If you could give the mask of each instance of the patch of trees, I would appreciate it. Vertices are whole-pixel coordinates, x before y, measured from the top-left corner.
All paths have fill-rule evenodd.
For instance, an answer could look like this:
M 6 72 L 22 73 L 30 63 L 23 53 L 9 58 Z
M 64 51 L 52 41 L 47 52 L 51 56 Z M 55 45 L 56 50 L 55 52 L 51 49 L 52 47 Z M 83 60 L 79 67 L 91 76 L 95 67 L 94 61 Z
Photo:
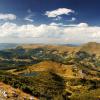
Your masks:
M 48 72 L 41 73 L 37 76 L 33 77 L 27 77 L 27 78 L 25 77 L 12 75 L 12 74 L 7 75 L 7 73 L 2 73 L 4 72 L 0 73 L 0 81 L 4 81 L 3 82 L 10 85 L 15 88 L 18 88 L 24 91 L 25 92 L 38 97 L 40 98 L 44 98 L 44 100 L 47 99 L 45 100 L 49 99 L 52 100 L 50 99 L 56 100 L 56 99 L 53 98 L 57 98 L 57 100 L 61 100 L 65 100 L 64 98 L 66 97 L 67 98 L 65 94 L 65 82 L 62 77 L 59 76 L 53 73 L 50 72 L 46 73 Z

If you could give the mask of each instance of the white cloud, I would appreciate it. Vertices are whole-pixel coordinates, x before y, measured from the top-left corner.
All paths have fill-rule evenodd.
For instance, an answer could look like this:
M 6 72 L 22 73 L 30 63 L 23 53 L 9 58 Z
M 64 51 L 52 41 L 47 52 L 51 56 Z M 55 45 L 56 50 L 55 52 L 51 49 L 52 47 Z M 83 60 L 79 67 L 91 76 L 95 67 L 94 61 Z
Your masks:
M 73 16 L 71 20 L 74 21 L 77 19 L 74 17 Z
M 31 9 L 28 9 L 27 11 L 28 13 L 32 13 Z
M 81 23 L 77 25 L 78 24 L 69 24 L 57 23 L 53 22 L 48 25 L 54 26 L 67 27 L 76 27 L 77 26 L 78 28 Z
M 73 17 L 69 20 L 65 20 L 71 22 L 73 22 L 77 20 L 75 19 L 77 18 Z
M 0 20 L 6 20 L 4 21 L 11 20 L 15 20 L 16 19 L 16 15 L 12 14 L 6 14 L 0 13 Z
M 86 23 L 81 23 L 76 26 L 80 27 L 88 27 L 88 24 Z
M 48 42 L 57 42 L 62 43 L 60 42 L 72 43 L 76 43 L 76 42 L 80 43 L 80 42 L 82 43 L 92 41 L 100 42 L 100 27 L 98 26 L 90 26 L 86 23 L 82 23 L 75 25 L 65 25 L 61 23 L 51 23 L 50 25 L 42 24 L 38 26 L 33 25 L 35 24 L 21 25 L 19 27 L 19 25 L 12 23 L 7 22 L 1 25 L 0 26 L 0 38 L 17 38 L 17 41 L 24 40 L 27 38 L 28 39 L 35 40 L 33 39 L 38 38 L 40 38 L 40 40 L 45 42 L 46 40 L 46 44 Z M 26 42 L 31 41 L 29 40 Z
M 27 16 L 23 19 L 30 22 L 34 22 L 33 17 L 32 19 L 33 15 L 29 15 Z
M 61 27 L 65 26 L 67 26 L 62 23 L 55 23 L 53 22 L 48 25 L 53 26 L 63 26 Z
M 70 15 L 68 14 L 73 13 L 75 12 L 71 9 L 65 8 L 61 8 L 51 11 L 46 11 L 45 15 L 47 15 L 49 17 L 56 17 L 62 15 Z
M 67 20 L 67 21 L 71 21 L 72 22 L 76 21 L 76 18 L 74 17 L 72 17 L 71 20 Z
M 28 14 L 24 19 L 26 21 L 28 21 L 32 23 L 33 22 L 34 22 L 33 18 L 34 14 L 32 13 L 31 9 L 29 9 L 27 10 Z
M 52 20 L 58 21 L 62 19 L 62 17 L 61 16 L 58 16 Z

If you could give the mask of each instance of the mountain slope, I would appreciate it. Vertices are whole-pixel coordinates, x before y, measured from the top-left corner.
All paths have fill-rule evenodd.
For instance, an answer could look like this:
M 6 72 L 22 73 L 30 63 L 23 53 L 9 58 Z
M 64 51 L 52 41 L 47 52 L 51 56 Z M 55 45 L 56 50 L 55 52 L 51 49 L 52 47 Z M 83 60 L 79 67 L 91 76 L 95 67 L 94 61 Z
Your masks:
M 100 43 L 92 42 L 88 42 L 90 43 L 85 44 L 82 46 L 81 47 L 80 51 L 84 51 L 92 54 L 96 54 L 96 55 L 100 56 Z
M 98 100 L 100 99 L 99 95 L 100 87 L 100 55 L 99 57 L 100 52 L 99 43 L 90 43 L 80 46 L 76 47 L 68 46 L 48 45 L 32 45 L 34 44 L 18 46 L 17 48 L 13 49 L 8 49 L 1 51 L 0 52 L 0 68 L 4 68 L 5 70 L 0 71 L 0 81 L 1 81 L 15 88 L 19 88 L 19 89 L 24 91 L 25 92 L 35 96 L 39 98 L 43 98 L 43 100 L 47 100 L 46 98 L 51 99 L 49 98 L 53 98 L 52 100 L 67 100 L 63 98 L 67 98 L 70 100 L 80 100 Z

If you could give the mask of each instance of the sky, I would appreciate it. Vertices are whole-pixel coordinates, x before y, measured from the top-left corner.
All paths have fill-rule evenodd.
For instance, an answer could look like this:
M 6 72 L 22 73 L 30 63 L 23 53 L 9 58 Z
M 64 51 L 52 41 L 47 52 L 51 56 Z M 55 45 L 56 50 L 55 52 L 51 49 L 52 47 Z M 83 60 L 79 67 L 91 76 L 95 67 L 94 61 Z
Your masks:
M 47 43 L 54 44 L 77 44 L 91 42 L 100 42 L 100 0 L 0 0 L 0 43 L 44 43 L 49 44 Z

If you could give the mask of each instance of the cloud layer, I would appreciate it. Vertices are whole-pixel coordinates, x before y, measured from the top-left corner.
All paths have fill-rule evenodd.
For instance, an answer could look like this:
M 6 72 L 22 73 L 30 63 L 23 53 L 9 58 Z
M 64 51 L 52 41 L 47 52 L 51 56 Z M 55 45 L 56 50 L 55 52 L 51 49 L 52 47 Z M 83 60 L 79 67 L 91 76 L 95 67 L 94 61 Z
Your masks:
M 40 38 L 41 40 L 43 39 L 47 41 L 48 38 L 49 41 L 47 42 L 59 42 L 68 43 L 72 43 L 76 42 L 81 43 L 92 41 L 100 42 L 100 27 L 96 26 L 90 26 L 86 23 L 82 23 L 75 25 L 65 25 L 61 23 L 57 24 L 58 23 L 51 23 L 50 25 L 42 24 L 38 26 L 33 25 L 35 24 L 21 25 L 19 27 L 19 25 L 12 23 L 7 22 L 1 25 L 0 26 L 0 38 L 16 38 L 20 40 L 24 40 L 26 38 L 32 38 L 30 39 L 36 38 Z
M 12 14 L 6 14 L 0 13 L 0 20 L 6 20 L 4 21 L 11 20 L 15 20 L 16 19 L 16 15 Z

